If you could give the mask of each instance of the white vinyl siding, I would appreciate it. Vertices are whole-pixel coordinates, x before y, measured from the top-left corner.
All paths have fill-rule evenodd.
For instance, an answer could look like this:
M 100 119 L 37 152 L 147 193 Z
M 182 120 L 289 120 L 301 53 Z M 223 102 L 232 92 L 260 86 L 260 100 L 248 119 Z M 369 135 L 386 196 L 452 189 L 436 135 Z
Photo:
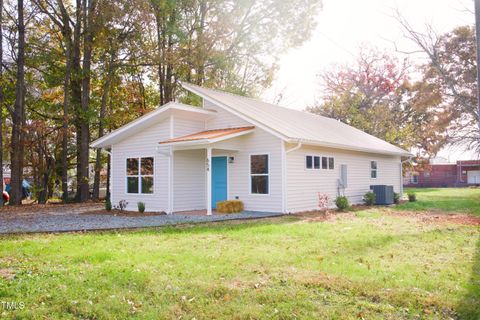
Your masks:
M 159 141 L 168 139 L 170 132 L 169 119 L 166 119 L 116 144 L 112 148 L 112 170 L 111 174 L 112 186 L 112 204 L 117 206 L 119 201 L 124 200 L 128 202 L 127 210 L 137 211 L 137 202 L 144 202 L 146 206 L 146 211 L 167 211 L 168 205 L 168 180 L 167 176 L 168 168 L 168 158 L 155 152 Z M 126 158 L 152 157 L 150 156 L 155 155 L 154 164 L 154 194 L 128 194 L 126 191 Z
M 205 166 L 206 152 L 204 148 L 199 150 L 192 150 L 174 151 L 174 171 L 173 175 L 174 179 L 173 198 L 173 212 L 179 211 L 205 209 L 206 207 L 206 175 Z
M 189 119 L 184 117 L 174 116 L 173 119 L 173 137 L 177 137 L 186 135 L 202 131 L 206 130 L 205 129 L 205 121 L 201 121 L 193 119 Z
M 278 212 L 282 212 L 282 151 L 280 139 L 261 129 L 256 128 L 254 132 L 249 134 L 214 144 L 213 156 L 220 155 L 225 155 L 234 157 L 233 163 L 228 163 L 228 198 L 233 199 L 237 198 L 244 202 L 245 210 L 255 211 Z M 269 194 L 251 194 L 250 183 L 250 155 L 255 154 L 268 154 L 269 158 Z M 227 151 L 235 148 L 238 151 Z
M 305 146 L 297 150 L 288 153 L 286 158 L 287 164 L 287 211 L 294 212 L 318 209 L 318 194 L 328 194 L 331 206 L 338 193 L 338 181 L 340 177 L 341 165 L 347 165 L 347 187 L 345 190 L 345 194 L 349 199 L 351 203 L 361 203 L 363 195 L 369 190 L 370 185 L 375 184 L 379 184 L 394 185 L 394 192 L 400 192 L 400 185 L 401 181 L 399 168 L 400 162 L 400 156 L 378 155 L 330 148 L 310 147 Z M 306 170 L 306 155 L 323 155 L 334 158 L 334 168 L 326 170 Z M 376 159 L 378 166 L 378 179 L 370 179 L 370 160 Z M 288 145 L 287 150 L 295 146 L 296 145 Z
M 214 110 L 218 113 L 216 116 L 206 121 L 206 130 L 218 129 L 227 128 L 238 127 L 251 126 L 252 124 L 245 120 L 229 112 L 222 108 L 215 105 L 207 100 L 204 100 L 204 109 Z

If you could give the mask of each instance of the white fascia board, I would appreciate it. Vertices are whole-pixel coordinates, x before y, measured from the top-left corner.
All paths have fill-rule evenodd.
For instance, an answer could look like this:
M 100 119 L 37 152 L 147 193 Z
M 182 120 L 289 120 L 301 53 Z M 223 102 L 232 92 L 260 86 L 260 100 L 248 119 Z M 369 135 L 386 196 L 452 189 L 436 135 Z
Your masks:
M 400 152 L 386 151 L 375 149 L 366 148 L 349 146 L 347 145 L 330 143 L 314 141 L 302 139 L 287 139 L 287 143 L 302 143 L 302 145 L 306 145 L 317 146 L 332 148 L 345 150 L 362 152 L 367 153 L 379 154 L 399 156 L 403 156 L 407 157 L 414 156 L 410 153 L 406 152 Z
M 196 107 L 185 105 L 174 102 L 170 102 L 130 122 L 123 126 L 100 138 L 92 142 L 90 145 L 91 148 L 102 148 L 107 147 L 111 145 L 111 140 L 126 132 L 134 127 L 146 122 L 170 110 L 180 110 L 190 112 L 198 113 L 206 115 L 213 115 L 217 114 L 213 111 Z

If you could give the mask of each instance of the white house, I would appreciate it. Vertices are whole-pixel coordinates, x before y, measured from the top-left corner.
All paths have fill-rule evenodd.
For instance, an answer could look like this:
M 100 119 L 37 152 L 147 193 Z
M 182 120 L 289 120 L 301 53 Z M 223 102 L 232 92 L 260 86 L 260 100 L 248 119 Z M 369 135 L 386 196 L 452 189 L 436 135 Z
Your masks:
M 210 215 L 219 200 L 238 199 L 244 202 L 245 210 L 287 213 L 318 209 L 318 194 L 328 194 L 331 202 L 340 194 L 346 195 L 352 203 L 359 203 L 372 184 L 393 185 L 396 192 L 401 192 L 402 182 L 402 170 L 401 161 L 412 155 L 408 152 L 336 120 L 286 108 L 248 98 L 189 84 L 181 84 L 185 89 L 203 98 L 202 108 L 171 102 L 135 120 L 92 143 L 91 147 L 111 149 L 111 199 L 113 204 L 125 199 L 129 204 L 127 209 L 136 210 L 138 201 L 145 202 L 147 211 L 163 211 L 171 213 L 189 210 L 205 210 Z

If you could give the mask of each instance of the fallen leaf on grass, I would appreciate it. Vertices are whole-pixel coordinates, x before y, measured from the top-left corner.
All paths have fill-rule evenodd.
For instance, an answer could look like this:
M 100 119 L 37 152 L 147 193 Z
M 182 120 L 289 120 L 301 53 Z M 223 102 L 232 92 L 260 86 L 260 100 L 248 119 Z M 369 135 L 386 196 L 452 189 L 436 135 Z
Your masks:
M 2 278 L 9 281 L 14 279 L 15 275 L 15 273 L 13 269 L 5 268 L 1 269 L 0 270 L 0 278 Z

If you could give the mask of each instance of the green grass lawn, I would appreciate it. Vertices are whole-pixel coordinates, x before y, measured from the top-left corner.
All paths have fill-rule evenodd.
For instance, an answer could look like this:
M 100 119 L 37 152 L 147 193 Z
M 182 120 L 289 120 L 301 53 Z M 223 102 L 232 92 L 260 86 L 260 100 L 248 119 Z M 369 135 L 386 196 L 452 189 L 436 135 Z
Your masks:
M 447 212 L 452 212 L 472 214 L 480 216 L 480 188 L 475 188 L 411 188 L 404 191 L 405 195 L 410 192 L 416 193 L 418 201 L 406 203 L 398 206 L 399 209 L 414 210 L 420 211 L 423 210 L 435 209 Z
M 172 318 L 193 319 L 232 318 L 236 319 L 265 318 L 288 319 L 292 318 L 357 319 L 480 319 L 480 227 L 441 223 L 425 223 L 413 216 L 403 217 L 395 216 L 392 209 L 376 208 L 342 215 L 326 222 L 310 221 L 294 216 L 243 222 L 232 222 L 204 225 L 163 228 L 138 231 L 6 236 L 0 239 L 0 301 L 24 302 L 25 308 L 12 311 L 0 309 L 0 318 L 73 319 L 157 319 Z M 419 201 L 433 201 L 434 194 L 444 190 L 418 192 Z M 458 197 L 478 199 L 479 189 L 475 192 L 455 190 Z M 441 207 L 452 208 L 442 203 Z

